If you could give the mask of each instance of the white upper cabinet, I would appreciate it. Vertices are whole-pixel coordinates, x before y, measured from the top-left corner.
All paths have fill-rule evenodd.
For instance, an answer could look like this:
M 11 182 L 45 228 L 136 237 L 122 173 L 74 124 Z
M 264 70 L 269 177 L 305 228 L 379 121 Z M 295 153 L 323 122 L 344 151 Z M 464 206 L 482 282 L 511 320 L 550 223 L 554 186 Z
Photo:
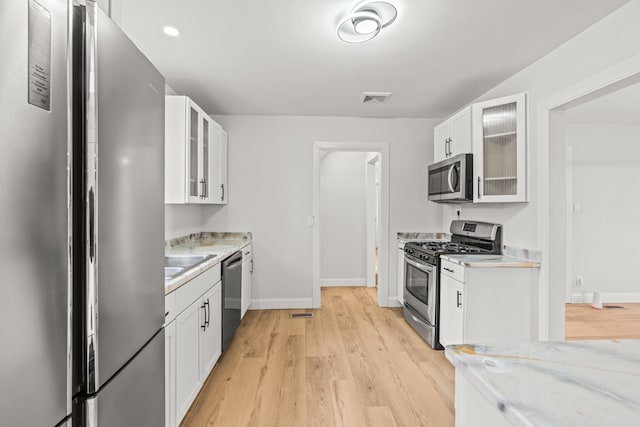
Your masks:
M 501 202 L 527 202 L 526 121 L 526 93 L 516 95 L 479 103 L 473 105 L 473 134 L 474 174 L 474 203 Z
M 212 203 L 219 204 L 227 204 L 228 196 L 227 173 L 227 155 L 228 145 L 227 132 L 220 127 L 219 130 L 219 135 L 217 135 L 216 144 L 216 152 L 217 156 L 216 163 L 216 167 L 215 190 L 212 190 L 212 196 L 213 200 Z
M 434 128 L 434 162 L 438 162 L 459 154 L 468 153 L 472 152 L 472 111 L 471 107 L 466 107 L 444 122 Z
M 219 188 L 221 169 L 224 168 L 225 182 L 226 187 L 226 146 L 225 148 L 224 165 L 221 164 L 220 145 L 223 129 L 189 98 L 185 96 L 167 96 L 165 104 L 165 203 L 172 204 L 219 204 L 227 201 L 220 201 Z

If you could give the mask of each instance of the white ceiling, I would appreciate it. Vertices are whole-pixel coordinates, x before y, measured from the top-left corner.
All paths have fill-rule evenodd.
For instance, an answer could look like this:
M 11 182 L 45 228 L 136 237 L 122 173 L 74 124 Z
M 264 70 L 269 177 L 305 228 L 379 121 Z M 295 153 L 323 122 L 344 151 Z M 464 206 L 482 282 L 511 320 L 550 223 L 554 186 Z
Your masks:
M 640 82 L 632 85 L 565 111 L 565 117 L 566 121 L 571 122 L 587 122 L 640 124 Z
M 112 0 L 112 16 L 166 77 L 168 83 L 179 93 L 189 95 L 208 112 L 219 114 L 367 116 L 382 117 L 444 117 L 544 55 L 623 4 L 628 0 L 394 0 L 399 10 L 398 20 L 370 42 L 352 45 L 340 41 L 336 35 L 336 24 L 358 0 Z M 388 91 L 393 93 L 387 104 L 361 105 L 362 91 Z M 164 25 L 176 26 L 183 34 L 174 40 L 162 33 Z

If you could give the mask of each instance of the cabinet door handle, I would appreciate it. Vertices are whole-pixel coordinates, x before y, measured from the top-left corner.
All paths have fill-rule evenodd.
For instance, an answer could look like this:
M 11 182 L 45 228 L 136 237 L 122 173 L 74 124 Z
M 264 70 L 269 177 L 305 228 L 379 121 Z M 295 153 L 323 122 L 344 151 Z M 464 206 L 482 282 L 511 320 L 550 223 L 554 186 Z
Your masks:
M 444 270 L 451 273 L 454 273 L 454 270 L 450 269 L 446 267 L 443 267 Z
M 461 299 L 462 293 L 459 291 L 457 291 L 456 302 L 456 306 L 457 308 L 461 307 L 462 304 Z
M 203 179 L 203 198 L 207 198 L 208 196 L 208 184 L 206 179 L 207 178 Z
M 221 184 L 221 199 L 219 200 L 224 201 L 225 195 L 224 184 Z
M 206 306 L 205 325 L 207 327 L 209 327 L 210 319 L 210 305 L 208 297 L 204 304 Z
M 200 198 L 204 198 L 205 196 L 205 182 L 204 178 L 199 181 L 201 188 L 200 194 Z
M 480 189 L 481 191 L 481 179 L 479 175 L 478 177 L 478 184 L 477 188 L 478 198 L 479 200 L 481 196 Z
M 250 273 L 253 274 L 254 267 L 253 260 L 253 259 L 250 261 L 251 263 Z
M 206 330 L 207 326 L 207 314 L 206 303 L 205 301 L 201 307 L 204 311 L 204 320 L 202 326 L 201 324 L 201 329 Z

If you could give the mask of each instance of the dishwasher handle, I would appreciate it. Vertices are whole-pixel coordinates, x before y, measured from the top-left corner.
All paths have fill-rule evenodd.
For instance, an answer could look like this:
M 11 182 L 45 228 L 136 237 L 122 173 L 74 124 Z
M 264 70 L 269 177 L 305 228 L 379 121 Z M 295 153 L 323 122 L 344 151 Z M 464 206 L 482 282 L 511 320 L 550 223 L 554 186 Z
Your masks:
M 242 260 L 242 251 L 237 251 L 231 256 L 226 260 L 224 261 L 222 266 L 223 270 L 227 270 L 234 269 L 241 266 Z

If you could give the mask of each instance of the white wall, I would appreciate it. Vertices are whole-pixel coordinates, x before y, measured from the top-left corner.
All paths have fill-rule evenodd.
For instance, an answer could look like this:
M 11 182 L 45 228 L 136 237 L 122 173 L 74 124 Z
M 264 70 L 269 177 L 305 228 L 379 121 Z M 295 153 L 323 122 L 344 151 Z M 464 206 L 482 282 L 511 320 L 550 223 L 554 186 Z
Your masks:
M 203 230 L 202 207 L 195 205 L 165 205 L 165 239 L 170 239 L 202 231 L 210 231 L 208 230 Z
M 504 227 L 504 242 L 512 246 L 540 249 L 538 239 L 538 181 L 537 108 L 539 102 L 567 87 L 616 65 L 640 53 L 640 0 L 633 0 L 547 55 L 486 93 L 472 102 L 490 99 L 522 92 L 529 92 L 529 119 L 528 123 L 530 204 L 464 205 L 462 219 L 474 219 L 502 223 Z M 550 290 L 552 303 L 550 309 L 551 339 L 564 339 L 564 282 L 550 283 Z M 455 215 L 455 210 L 451 207 L 444 207 L 442 228 L 446 228 Z
M 328 152 L 320 160 L 320 237 L 321 241 L 320 262 L 320 277 L 322 285 L 330 285 L 339 279 L 340 283 L 349 282 L 349 286 L 364 285 L 366 261 L 366 198 L 365 165 L 367 152 Z
M 640 182 L 640 124 L 583 123 L 566 123 L 566 144 L 573 149 L 573 202 L 582 205 L 582 212 L 572 214 L 573 226 L 572 272 L 574 277 L 580 274 L 584 279 L 583 287 L 576 287 L 574 280 L 572 292 L 576 294 L 597 291 L 607 295 L 607 300 L 616 302 L 616 295 L 624 301 L 630 299 L 624 294 L 636 294 L 636 301 L 640 293 L 640 281 L 637 277 L 637 266 L 632 258 L 638 254 L 638 245 L 640 241 L 640 194 L 634 186 Z
M 389 240 L 392 245 L 398 231 L 428 231 L 439 230 L 441 222 L 441 210 L 437 205 L 426 201 L 426 167 L 433 159 L 432 129 L 436 121 L 425 119 L 388 119 L 327 117 L 214 116 L 215 120 L 222 124 L 229 133 L 229 203 L 227 207 L 204 207 L 203 228 L 207 230 L 226 231 L 253 231 L 255 269 L 253 284 L 253 299 L 288 300 L 312 303 L 312 228 L 306 227 L 306 217 L 312 214 L 312 145 L 314 141 L 351 142 L 388 142 L 390 146 L 390 221 Z M 389 270 L 389 288 L 391 297 L 395 294 L 396 260 L 390 249 Z

